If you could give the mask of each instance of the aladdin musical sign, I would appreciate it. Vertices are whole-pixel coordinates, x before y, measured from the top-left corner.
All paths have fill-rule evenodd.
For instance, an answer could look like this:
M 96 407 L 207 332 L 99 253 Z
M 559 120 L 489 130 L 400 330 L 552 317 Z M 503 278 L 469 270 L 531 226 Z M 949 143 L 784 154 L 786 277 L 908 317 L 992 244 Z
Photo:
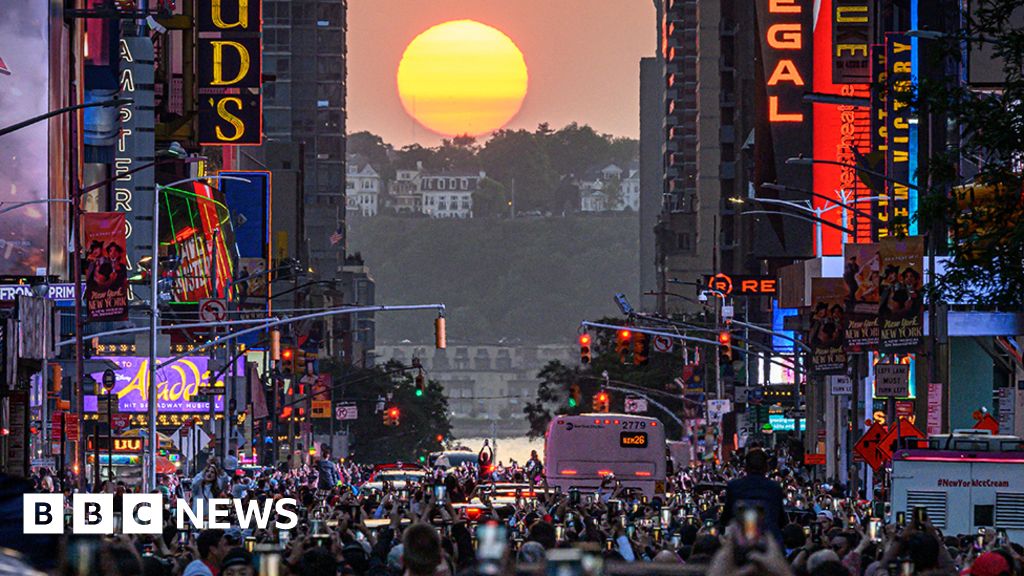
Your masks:
M 199 0 L 198 5 L 198 26 L 199 36 L 197 45 L 199 97 L 199 138 L 202 145 L 260 145 L 262 130 L 262 40 L 261 0 Z
M 157 370 L 157 408 L 160 413 L 208 413 L 210 409 L 209 402 L 198 398 L 198 389 L 202 386 L 212 385 L 208 368 L 209 357 L 185 357 Z M 139 413 L 148 411 L 149 378 L 148 357 L 108 357 L 96 359 L 110 361 L 118 366 L 113 394 L 118 397 L 118 411 L 126 413 Z M 85 412 L 97 412 L 97 397 L 86 395 L 84 399 Z M 218 411 L 223 411 L 223 396 L 216 396 L 214 409 Z M 234 366 L 235 375 L 242 375 L 243 364 L 240 359 Z M 225 373 L 214 384 L 223 387 L 225 378 L 231 374 Z M 98 382 L 102 380 L 102 372 L 90 375 Z M 159 362 L 165 362 L 167 358 L 159 358 Z

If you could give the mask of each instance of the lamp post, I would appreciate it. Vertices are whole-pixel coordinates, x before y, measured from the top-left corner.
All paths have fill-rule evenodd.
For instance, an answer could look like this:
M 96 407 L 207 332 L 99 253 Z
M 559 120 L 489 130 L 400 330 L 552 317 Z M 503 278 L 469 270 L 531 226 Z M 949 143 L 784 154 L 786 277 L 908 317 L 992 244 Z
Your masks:
M 249 180 L 241 177 L 217 175 L 183 179 L 167 184 L 157 186 L 153 196 L 152 213 L 152 227 L 151 246 L 152 252 L 150 286 L 150 316 L 148 374 L 148 450 L 144 458 L 143 492 L 156 488 L 156 462 L 158 439 L 156 427 L 157 411 L 157 337 L 159 318 L 159 293 L 158 289 L 159 271 L 159 210 L 161 193 L 166 189 L 188 183 L 209 180 L 236 180 L 249 183 Z
M 133 99 L 121 98 L 116 98 L 108 100 L 74 105 L 50 111 L 34 117 L 12 125 L 0 128 L 0 137 L 15 131 L 58 115 L 86 108 L 97 107 L 118 107 L 127 104 L 133 103 Z

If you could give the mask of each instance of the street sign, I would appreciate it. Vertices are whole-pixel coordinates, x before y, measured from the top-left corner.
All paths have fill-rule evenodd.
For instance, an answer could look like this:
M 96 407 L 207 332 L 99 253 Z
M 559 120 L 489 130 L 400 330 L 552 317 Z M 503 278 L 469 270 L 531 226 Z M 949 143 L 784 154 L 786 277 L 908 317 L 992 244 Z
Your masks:
M 674 343 L 671 338 L 664 336 L 654 336 L 651 341 L 651 346 L 654 351 L 660 353 L 671 353 L 674 348 Z
M 890 425 L 888 432 L 881 442 L 890 455 L 899 448 L 898 443 L 899 439 L 912 438 L 925 438 L 925 435 L 908 420 L 900 417 L 898 424 L 894 423 Z
M 648 408 L 648 403 L 647 399 L 638 397 L 628 397 L 625 399 L 624 408 L 626 413 L 638 414 L 647 412 Z
M 313 400 L 311 403 L 311 418 L 330 419 L 330 412 L 331 400 Z
M 113 414 L 111 418 L 111 426 L 116 433 L 120 433 L 129 427 L 131 420 L 130 414 Z
M 50 426 L 50 438 L 58 438 L 61 436 L 63 424 L 62 423 L 63 417 L 64 412 L 56 412 L 52 414 Z
M 116 375 L 113 370 L 108 368 L 104 371 L 102 379 L 102 384 L 105 390 L 109 393 L 114 388 L 116 380 Z
M 834 396 L 848 396 L 853 394 L 853 383 L 849 376 L 842 375 L 831 375 L 826 377 L 830 384 L 831 394 Z
M 214 298 L 202 298 L 199 303 L 199 317 L 201 322 L 222 322 L 227 320 L 227 304 L 224 299 Z
M 871 425 L 871 426 L 854 446 L 855 453 L 859 455 L 876 471 L 883 466 L 885 462 L 891 458 L 891 454 L 882 442 L 888 433 L 884 427 L 876 422 Z
M 804 458 L 804 464 L 809 466 L 812 465 L 826 465 L 826 454 L 805 453 Z
M 65 415 L 64 424 L 66 429 L 65 433 L 67 441 L 76 442 L 80 441 L 80 430 L 78 416 L 75 414 L 66 413 Z
M 207 385 L 197 386 L 196 394 L 204 396 L 217 395 L 225 395 L 225 386 Z
M 874 366 L 875 378 L 875 389 L 874 396 L 878 398 L 888 398 L 905 397 L 909 396 L 909 372 L 910 366 L 906 364 L 878 364 Z
M 337 420 L 358 420 L 358 412 L 356 404 L 340 404 L 335 406 L 335 416 Z

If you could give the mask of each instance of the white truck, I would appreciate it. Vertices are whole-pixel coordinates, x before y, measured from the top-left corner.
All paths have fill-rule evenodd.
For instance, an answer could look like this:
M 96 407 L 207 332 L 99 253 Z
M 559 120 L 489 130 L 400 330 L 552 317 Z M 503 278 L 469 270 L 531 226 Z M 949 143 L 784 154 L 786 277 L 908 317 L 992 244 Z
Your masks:
M 926 441 L 920 441 L 916 447 L 896 450 L 892 461 L 891 509 L 894 519 L 903 512 L 908 522 L 912 521 L 915 508 L 925 507 L 930 521 L 948 535 L 972 534 L 982 527 L 1004 529 L 1013 541 L 1024 540 L 1024 441 L 1019 437 L 991 435 L 974 429 L 930 437 Z

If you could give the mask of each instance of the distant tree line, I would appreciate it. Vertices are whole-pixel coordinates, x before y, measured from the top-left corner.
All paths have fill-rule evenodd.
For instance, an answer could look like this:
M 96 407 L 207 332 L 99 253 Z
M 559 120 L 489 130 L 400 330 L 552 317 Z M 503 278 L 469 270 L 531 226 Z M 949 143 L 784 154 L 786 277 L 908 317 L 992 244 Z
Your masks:
M 366 131 L 348 134 L 347 152 L 363 155 L 387 183 L 393 180 L 397 169 L 414 168 L 420 161 L 426 171 L 486 172 L 487 176 L 474 198 L 475 217 L 503 217 L 509 214 L 509 203 L 514 201 L 516 212 L 534 212 L 560 214 L 577 211 L 579 207 L 579 192 L 575 180 L 588 171 L 614 163 L 624 169 L 638 156 L 638 140 L 599 133 L 589 126 L 572 123 L 555 131 L 545 122 L 532 132 L 525 130 L 498 130 L 486 142 L 478 143 L 475 138 L 464 136 L 444 140 L 440 146 L 427 148 L 415 143 L 396 149 L 377 135 Z

